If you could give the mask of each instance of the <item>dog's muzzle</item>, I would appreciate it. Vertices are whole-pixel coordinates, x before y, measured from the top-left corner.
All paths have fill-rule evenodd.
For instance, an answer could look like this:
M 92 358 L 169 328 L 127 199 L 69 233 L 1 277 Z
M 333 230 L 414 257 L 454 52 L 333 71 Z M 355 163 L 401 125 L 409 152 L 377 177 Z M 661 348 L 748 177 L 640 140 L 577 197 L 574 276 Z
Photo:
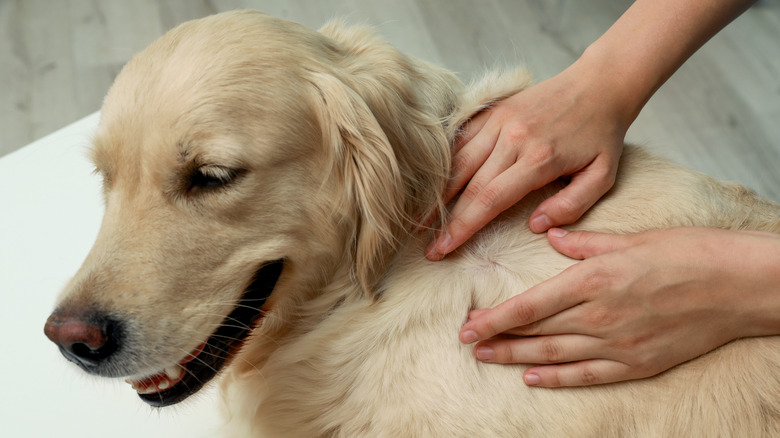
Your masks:
M 212 335 L 180 361 L 153 375 L 128 380 L 144 401 L 151 405 L 160 407 L 178 403 L 198 391 L 220 371 L 233 358 L 263 315 L 262 307 L 270 296 L 283 270 L 284 260 L 277 260 L 265 264 L 257 270 L 241 299 L 236 304 L 232 312 L 226 316 Z M 95 311 L 78 311 L 66 306 L 56 310 L 48 319 L 44 328 L 45 335 L 58 346 L 63 355 L 89 373 L 105 376 L 116 377 L 116 367 L 111 364 L 113 358 L 123 351 L 123 340 L 126 336 L 121 320 Z

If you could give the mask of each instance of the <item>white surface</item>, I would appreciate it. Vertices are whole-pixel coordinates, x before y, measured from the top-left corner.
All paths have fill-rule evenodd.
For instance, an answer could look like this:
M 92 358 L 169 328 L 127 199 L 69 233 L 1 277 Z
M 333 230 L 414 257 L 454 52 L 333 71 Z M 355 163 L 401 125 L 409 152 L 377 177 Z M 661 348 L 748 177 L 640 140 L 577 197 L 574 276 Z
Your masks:
M 103 211 L 98 177 L 92 175 L 92 167 L 86 158 L 91 136 L 98 122 L 98 114 L 93 114 L 61 130 L 0 159 L 0 300 L 0 436 L 10 438 L 25 437 L 188 437 L 213 437 L 220 421 L 216 411 L 219 401 L 213 387 L 179 405 L 162 409 L 153 409 L 142 402 L 124 381 L 91 377 L 64 359 L 56 347 L 43 335 L 43 326 L 61 289 L 77 270 L 91 247 L 98 230 Z

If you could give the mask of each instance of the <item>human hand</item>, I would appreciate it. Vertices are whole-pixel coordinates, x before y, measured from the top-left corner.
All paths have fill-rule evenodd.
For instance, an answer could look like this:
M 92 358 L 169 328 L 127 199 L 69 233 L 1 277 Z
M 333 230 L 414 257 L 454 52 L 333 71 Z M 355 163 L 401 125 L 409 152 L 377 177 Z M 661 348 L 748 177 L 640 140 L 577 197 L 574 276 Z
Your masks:
M 540 364 L 525 371 L 524 380 L 528 385 L 548 387 L 589 385 L 649 377 L 710 351 L 738 337 L 780 334 L 778 318 L 780 273 L 780 236 L 768 233 L 729 231 L 705 228 L 677 228 L 629 235 L 615 235 L 551 229 L 547 238 L 559 252 L 584 261 L 490 310 L 474 310 L 460 332 L 460 340 L 465 343 L 480 341 L 475 347 L 475 357 L 486 362 Z M 515 336 L 492 339 L 499 334 Z
M 570 177 L 570 183 L 558 193 L 541 203 L 530 216 L 530 227 L 535 232 L 543 232 L 553 226 L 569 224 L 575 221 L 613 186 L 626 132 L 638 111 L 633 108 L 628 110 L 606 79 L 585 66 L 576 63 L 564 72 L 506 99 L 494 107 L 479 114 L 466 124 L 463 132 L 456 141 L 452 175 L 445 194 L 447 203 L 463 190 L 452 209 L 449 224 L 426 249 L 426 256 L 432 260 L 439 260 L 459 246 L 496 216 L 531 192 L 561 177 Z

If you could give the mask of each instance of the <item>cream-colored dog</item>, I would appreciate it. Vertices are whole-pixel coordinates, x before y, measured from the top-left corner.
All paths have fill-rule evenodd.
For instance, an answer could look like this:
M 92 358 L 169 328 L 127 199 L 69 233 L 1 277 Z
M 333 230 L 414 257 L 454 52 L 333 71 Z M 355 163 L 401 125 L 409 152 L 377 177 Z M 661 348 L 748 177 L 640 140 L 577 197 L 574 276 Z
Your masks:
M 451 73 L 399 53 L 364 28 L 331 24 L 318 32 L 255 12 L 235 12 L 186 23 L 159 39 L 126 66 L 106 98 L 94 144 L 94 163 L 104 179 L 106 213 L 97 241 L 46 325 L 46 332 L 68 358 L 96 375 L 127 378 L 144 401 L 159 407 L 180 402 L 223 370 L 223 393 L 230 411 L 225 435 L 246 437 L 559 436 L 780 436 L 780 338 L 742 339 L 651 379 L 595 387 L 551 390 L 524 386 L 521 376 L 525 367 L 479 363 L 456 336 L 470 309 L 496 305 L 576 262 L 559 254 L 526 226 L 531 208 L 562 186 L 560 182 L 535 192 L 442 262 L 428 262 L 422 253 L 431 233 L 417 231 L 416 221 L 444 213 L 441 196 L 450 170 L 451 144 L 459 126 L 477 112 L 527 86 L 525 73 L 495 73 L 466 88 Z M 736 185 L 725 184 L 627 147 L 614 189 L 573 228 L 622 233 L 681 225 L 780 231 L 780 207 Z

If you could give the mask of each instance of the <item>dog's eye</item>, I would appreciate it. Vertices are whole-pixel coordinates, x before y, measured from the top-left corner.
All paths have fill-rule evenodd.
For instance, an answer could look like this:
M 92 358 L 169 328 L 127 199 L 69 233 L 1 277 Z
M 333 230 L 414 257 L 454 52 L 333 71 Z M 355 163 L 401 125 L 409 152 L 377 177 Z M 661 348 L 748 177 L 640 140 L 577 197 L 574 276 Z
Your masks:
M 200 191 L 209 190 L 213 190 L 228 185 L 234 181 L 243 171 L 221 166 L 209 165 L 198 167 L 190 176 L 187 193 L 192 194 Z

